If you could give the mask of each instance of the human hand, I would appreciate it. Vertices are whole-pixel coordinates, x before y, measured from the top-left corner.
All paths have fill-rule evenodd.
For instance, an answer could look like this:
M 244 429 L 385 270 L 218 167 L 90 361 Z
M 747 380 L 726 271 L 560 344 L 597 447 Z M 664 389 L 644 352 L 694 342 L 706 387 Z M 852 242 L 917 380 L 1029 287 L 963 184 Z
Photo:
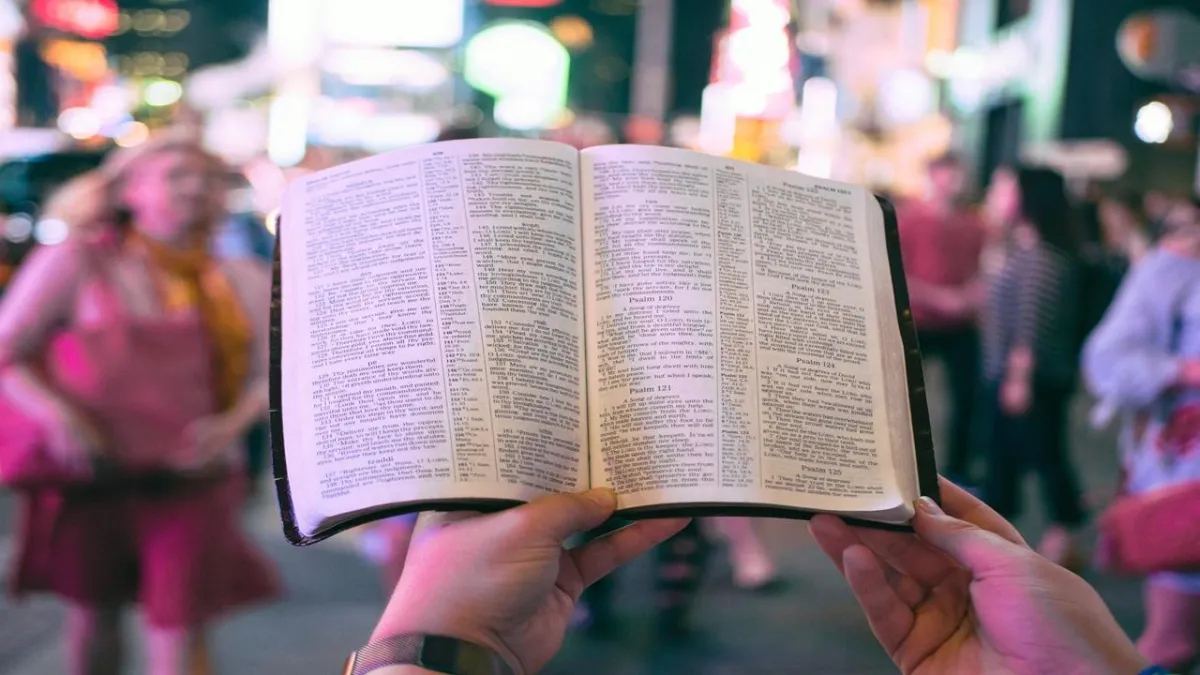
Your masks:
M 195 421 L 185 430 L 184 439 L 187 452 L 180 457 L 174 468 L 186 471 L 199 471 L 219 464 L 229 458 L 233 449 L 237 447 L 237 442 L 244 432 L 242 425 L 228 414 L 218 414 L 205 417 Z
M 859 601 L 878 640 L 904 675 L 929 675 L 947 673 L 973 673 L 1126 675 L 1139 672 L 1147 666 L 1095 591 L 1079 577 L 1033 552 L 1012 525 L 971 495 L 942 478 L 945 513 L 930 500 L 922 499 L 913 523 L 917 534 L 852 529 L 835 516 L 816 516 L 809 527 L 821 548 L 836 563 Z
M 922 304 L 940 316 L 950 319 L 957 319 L 969 316 L 974 311 L 970 295 L 964 289 L 927 283 L 920 286 L 918 296 Z
M 1004 412 L 1011 416 L 1017 416 L 1025 414 L 1030 408 L 1032 404 L 1032 389 L 1028 378 L 1010 376 L 1005 379 L 1001 386 L 999 394 L 1001 407 Z
M 69 469 L 82 471 L 90 470 L 101 450 L 102 438 L 100 434 L 87 419 L 70 406 L 56 404 L 49 407 L 43 426 L 46 437 L 47 449 L 58 463 Z
M 576 604 L 584 588 L 681 530 L 687 520 L 644 520 L 577 548 L 565 551 L 563 544 L 570 536 L 598 527 L 612 515 L 617 503 L 612 491 L 598 489 L 577 495 L 565 494 L 549 496 L 508 511 L 480 517 L 457 514 L 425 514 L 410 549 L 401 578 L 371 640 L 409 633 L 445 635 L 488 647 L 504 657 L 517 673 L 534 673 L 541 669 L 560 648 Z
M 1200 359 L 1185 359 L 1180 366 L 1177 382 L 1179 386 L 1186 388 L 1200 388 Z

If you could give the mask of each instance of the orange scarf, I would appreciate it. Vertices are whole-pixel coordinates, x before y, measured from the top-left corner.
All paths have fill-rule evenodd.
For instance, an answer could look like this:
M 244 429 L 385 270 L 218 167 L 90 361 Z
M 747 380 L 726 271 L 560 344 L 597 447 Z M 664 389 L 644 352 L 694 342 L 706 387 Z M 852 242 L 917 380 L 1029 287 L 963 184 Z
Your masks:
M 216 404 L 219 411 L 226 411 L 237 402 L 249 372 L 253 335 L 251 325 L 235 289 L 218 264 L 203 246 L 175 248 L 141 235 L 135 231 L 130 233 L 130 242 L 146 253 L 159 280 L 158 286 L 164 307 L 168 312 L 195 310 L 211 343 Z

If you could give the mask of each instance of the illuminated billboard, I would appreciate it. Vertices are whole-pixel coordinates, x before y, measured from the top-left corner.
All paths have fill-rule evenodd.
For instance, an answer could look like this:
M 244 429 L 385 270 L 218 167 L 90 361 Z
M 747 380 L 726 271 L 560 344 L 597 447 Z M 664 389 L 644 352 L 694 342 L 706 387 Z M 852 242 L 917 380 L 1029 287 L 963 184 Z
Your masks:
M 333 45 L 356 46 L 445 48 L 456 46 L 463 37 L 464 15 L 464 0 L 327 0 L 323 5 L 320 24 L 327 41 Z

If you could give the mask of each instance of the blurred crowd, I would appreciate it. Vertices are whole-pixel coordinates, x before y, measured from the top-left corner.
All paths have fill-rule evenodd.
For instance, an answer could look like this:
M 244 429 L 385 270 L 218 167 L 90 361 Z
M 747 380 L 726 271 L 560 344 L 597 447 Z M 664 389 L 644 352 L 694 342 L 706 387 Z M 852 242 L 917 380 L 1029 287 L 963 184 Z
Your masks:
M 949 427 L 942 471 L 958 483 L 976 490 L 988 504 L 1009 520 L 1020 514 L 1020 481 L 1029 472 L 1037 475 L 1049 524 L 1036 550 L 1056 563 L 1081 572 L 1090 563 L 1082 535 L 1091 517 L 1069 449 L 1069 407 L 1080 381 L 1097 402 L 1091 420 L 1097 427 L 1119 422 L 1124 466 L 1123 493 L 1138 495 L 1200 479 L 1200 425 L 1196 414 L 1200 383 L 1200 201 L 1152 192 L 1139 198 L 1093 189 L 1075 201 L 1062 176 L 1049 168 L 1029 166 L 1002 167 L 993 174 L 981 205 L 964 201 L 965 169 L 954 156 L 946 156 L 931 164 L 926 195 L 901 204 L 899 220 L 909 290 L 924 358 L 943 362 L 948 378 Z M 1149 576 L 1145 589 L 1146 628 L 1138 644 L 1145 656 L 1178 672 L 1191 672 L 1200 646 L 1200 575 L 1165 569 Z M 1149 531 L 1167 524 L 1153 521 L 1141 525 Z
M 37 442 L 52 450 L 62 475 L 22 492 L 21 543 L 13 580 L 16 593 L 50 592 L 70 606 L 64 637 L 71 673 L 119 673 L 123 662 L 120 613 L 133 600 L 140 604 L 148 627 L 147 662 L 153 675 L 211 672 L 205 634 L 212 622 L 231 609 L 277 597 L 277 575 L 243 531 L 241 513 L 267 466 L 265 339 L 273 225 L 233 197 L 253 166 L 234 173 L 187 135 L 167 133 L 133 149 L 115 151 L 53 193 L 37 217 L 67 224 L 70 234 L 58 244 L 41 246 L 0 275 L 0 452 Z M 897 203 L 909 294 L 924 356 L 945 364 L 949 411 L 942 470 L 1011 520 L 1021 510 L 1019 482 L 1029 471 L 1038 475 L 1050 524 L 1037 548 L 1043 557 L 1074 570 L 1090 564 L 1082 530 L 1096 514 L 1085 504 L 1068 445 L 1068 408 L 1081 383 L 1095 398 L 1094 424 L 1121 424 L 1127 494 L 1141 494 L 1200 478 L 1200 337 L 1200 206 L 1196 201 L 1155 192 L 1134 196 L 1094 188 L 1078 192 L 1051 168 L 1011 164 L 995 171 L 981 200 L 968 198 L 966 166 L 948 154 L 931 163 L 925 193 Z M 749 518 L 728 518 L 692 524 L 657 549 L 654 567 L 658 638 L 673 641 L 688 639 L 692 608 L 715 550 L 727 550 L 736 587 L 768 592 L 778 583 L 777 567 Z M 1200 573 L 1168 570 L 1151 575 L 1145 587 L 1147 625 L 1138 645 L 1147 658 L 1183 672 L 1200 657 Z M 380 568 L 385 588 L 400 578 L 414 522 L 400 517 L 358 531 L 360 550 Z M 604 636 L 615 624 L 611 578 L 590 588 L 573 619 L 577 629 Z M 107 483 L 105 466 L 137 467 L 145 479 Z M 314 155 L 300 170 L 314 170 L 348 158 Z M 443 139 L 476 137 L 475 129 L 450 129 Z

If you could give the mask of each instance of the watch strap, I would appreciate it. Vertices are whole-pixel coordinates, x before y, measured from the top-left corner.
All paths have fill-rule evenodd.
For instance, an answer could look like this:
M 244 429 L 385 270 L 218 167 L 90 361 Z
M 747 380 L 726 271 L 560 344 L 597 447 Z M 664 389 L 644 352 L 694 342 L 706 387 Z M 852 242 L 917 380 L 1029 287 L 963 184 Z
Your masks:
M 447 675 L 515 675 L 513 670 L 500 655 L 490 649 L 452 637 L 418 634 L 408 634 L 395 636 L 372 642 L 350 656 L 344 671 L 345 675 L 366 675 L 383 667 L 399 665 L 411 665 Z

